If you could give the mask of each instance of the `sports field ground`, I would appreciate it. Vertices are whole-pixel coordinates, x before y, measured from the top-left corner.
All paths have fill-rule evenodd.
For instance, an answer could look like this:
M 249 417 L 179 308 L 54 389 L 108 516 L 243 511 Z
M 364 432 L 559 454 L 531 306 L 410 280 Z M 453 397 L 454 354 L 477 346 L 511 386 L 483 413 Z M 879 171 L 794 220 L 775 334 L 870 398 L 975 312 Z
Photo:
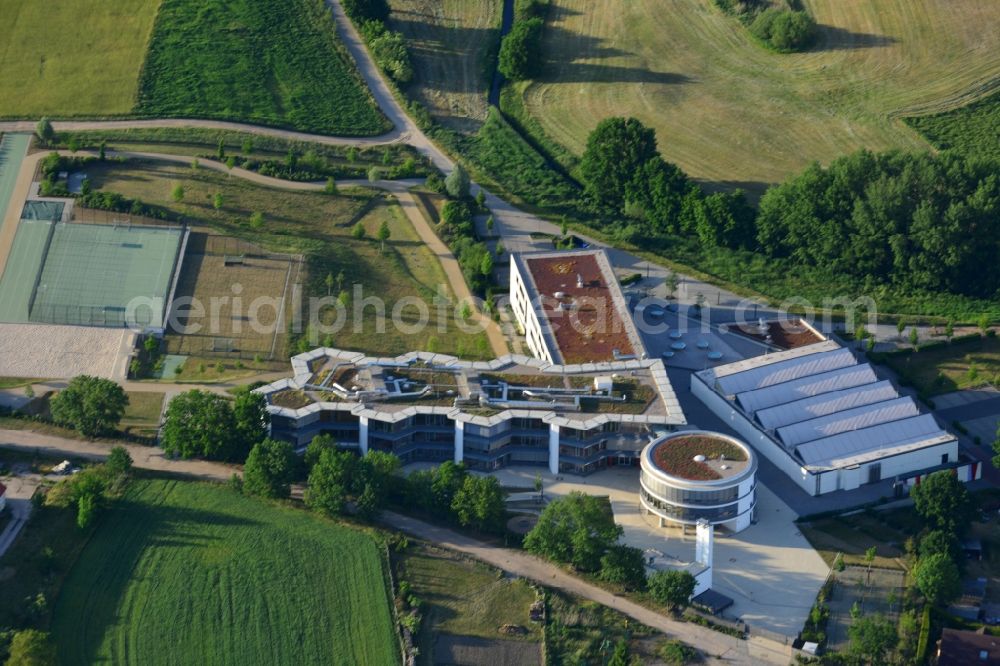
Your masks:
M 161 0 L 0 0 L 0 113 L 0 117 L 19 117 L 36 118 L 42 115 L 81 116 L 116 115 L 130 113 L 135 103 L 139 75 Z
M 354 666 L 399 664 L 400 658 L 383 570 L 383 554 L 374 540 L 361 531 L 337 525 L 303 511 L 260 502 L 217 485 L 161 480 L 135 482 L 125 498 L 107 510 L 68 576 L 55 603 L 52 626 L 61 664 L 124 663 L 149 664 L 203 663 L 256 664 L 322 663 Z

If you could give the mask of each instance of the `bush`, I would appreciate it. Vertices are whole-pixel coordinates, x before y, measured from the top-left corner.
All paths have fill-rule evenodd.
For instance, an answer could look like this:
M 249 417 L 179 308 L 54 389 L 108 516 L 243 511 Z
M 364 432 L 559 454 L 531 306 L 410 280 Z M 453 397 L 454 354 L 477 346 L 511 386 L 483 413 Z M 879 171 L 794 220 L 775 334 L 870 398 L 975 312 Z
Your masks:
M 682 666 L 698 660 L 699 654 L 695 649 L 685 644 L 679 640 L 674 639 L 666 641 L 657 650 L 657 654 L 660 659 L 671 666 Z
M 760 13 L 750 26 L 751 33 L 774 49 L 781 52 L 791 52 L 804 50 L 812 44 L 816 35 L 816 22 L 806 11 L 796 11 L 771 8 Z
M 348 16 L 358 22 L 371 21 L 384 21 L 388 19 L 390 12 L 390 8 L 386 0 L 342 0 L 342 5 Z
M 541 41 L 543 26 L 542 18 L 532 18 L 515 22 L 510 32 L 503 39 L 499 54 L 498 69 L 508 80 L 515 81 L 530 79 L 537 73 L 541 62 Z

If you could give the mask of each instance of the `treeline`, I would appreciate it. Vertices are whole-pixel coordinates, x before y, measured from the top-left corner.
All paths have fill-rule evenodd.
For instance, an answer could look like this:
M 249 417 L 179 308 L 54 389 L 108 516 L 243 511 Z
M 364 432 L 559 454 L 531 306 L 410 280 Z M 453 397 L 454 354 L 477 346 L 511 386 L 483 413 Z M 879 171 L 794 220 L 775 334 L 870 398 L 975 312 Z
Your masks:
M 442 208 L 441 219 L 436 231 L 456 256 L 465 278 L 471 290 L 478 295 L 486 297 L 487 308 L 492 307 L 492 275 L 495 263 L 493 255 L 485 243 L 479 239 L 475 229 L 474 214 L 482 212 L 487 212 L 482 195 L 474 199 L 470 196 L 470 178 L 461 164 L 456 164 L 454 169 L 443 182 L 436 178 L 428 179 L 428 185 L 434 189 L 446 193 L 449 199 Z
M 398 84 L 405 84 L 412 81 L 414 73 L 410 56 L 403 36 L 400 32 L 389 30 L 386 24 L 391 10 L 386 0 L 345 0 L 342 4 L 346 13 L 354 22 L 363 37 L 376 64 Z
M 738 19 L 750 32 L 756 38 L 769 48 L 784 53 L 802 51 L 811 46 L 816 39 L 817 29 L 815 20 L 803 7 L 800 0 L 779 0 L 780 7 L 770 0 L 714 0 L 717 7 L 725 13 Z
M 864 280 L 897 285 L 907 288 L 949 292 L 991 298 L 1000 290 L 1000 163 L 949 153 L 938 154 L 889 152 L 881 155 L 863 151 L 833 161 L 826 169 L 815 163 L 799 175 L 767 191 L 760 203 L 756 237 L 761 251 L 770 256 L 792 258 L 796 263 L 824 265 L 832 272 L 847 274 Z
M 542 34 L 544 26 L 544 15 L 548 7 L 548 0 L 515 0 L 514 22 L 509 33 L 503 38 L 498 59 L 498 68 L 505 78 L 511 81 L 530 79 L 537 74 L 542 62 L 541 54 Z
M 827 169 L 816 164 L 765 193 L 756 214 L 739 191 L 706 195 L 680 169 L 659 157 L 654 132 L 634 119 L 612 118 L 602 121 L 590 136 L 580 165 L 586 199 L 619 239 L 635 242 L 642 238 L 648 247 L 670 247 L 672 237 L 694 235 L 704 248 L 740 248 L 783 263 L 788 267 L 799 266 L 867 286 L 887 285 L 910 291 L 945 292 L 983 298 L 993 297 L 1000 289 L 1000 176 L 996 162 L 946 153 L 939 155 L 891 152 L 878 155 L 863 151 L 835 160 Z

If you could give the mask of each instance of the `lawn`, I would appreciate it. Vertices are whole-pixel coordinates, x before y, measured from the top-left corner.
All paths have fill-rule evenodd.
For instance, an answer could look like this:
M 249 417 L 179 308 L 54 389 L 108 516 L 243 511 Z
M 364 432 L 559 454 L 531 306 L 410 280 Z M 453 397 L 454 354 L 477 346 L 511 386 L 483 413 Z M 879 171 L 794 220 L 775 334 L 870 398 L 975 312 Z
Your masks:
M 392 126 L 376 106 L 345 50 L 336 38 L 332 16 L 322 0 L 163 0 L 142 74 L 135 113 L 145 116 L 199 117 L 240 120 L 330 134 L 369 136 L 387 131 Z
M 993 0 L 890 0 L 874 3 L 863 0 L 804 0 L 803 4 L 816 18 L 821 28 L 817 45 L 805 53 L 779 54 L 759 47 L 738 21 L 720 12 L 710 0 L 676 0 L 666 12 L 660 0 L 636 0 L 628 3 L 553 0 L 544 37 L 544 68 L 539 80 L 521 88 L 523 103 L 549 139 L 580 155 L 589 131 L 606 116 L 633 115 L 656 129 L 662 153 L 696 178 L 722 187 L 743 186 L 759 191 L 763 184 L 780 181 L 815 159 L 824 163 L 862 147 L 874 150 L 926 148 L 928 144 L 897 116 L 946 111 L 975 99 L 1000 72 L 1000 52 L 995 47 L 1000 18 Z
M 499 638 L 498 627 L 504 624 L 514 624 L 525 628 L 528 632 L 516 639 L 539 643 L 543 637 L 540 624 L 531 622 L 528 611 L 538 595 L 526 581 L 509 579 L 498 576 L 497 571 L 486 565 L 466 559 L 455 553 L 427 546 L 417 546 L 408 551 L 403 562 L 401 576 L 410 584 L 414 594 L 428 605 L 427 619 L 420 637 L 422 653 L 429 654 L 436 638 L 441 634 L 474 636 L 488 639 Z
M 461 131 L 473 131 L 486 119 L 488 91 L 492 80 L 494 57 L 499 44 L 499 29 L 503 2 L 499 0 L 390 0 L 391 11 L 389 28 L 400 32 L 406 37 L 415 72 L 414 80 L 406 89 L 406 93 L 426 107 L 433 117 L 447 127 Z
M 120 423 L 120 429 L 128 434 L 147 435 L 155 435 L 159 425 L 164 398 L 164 394 L 159 392 L 150 392 L 128 391 L 126 393 L 129 400 L 129 404 Z
M 120 115 L 131 113 L 135 105 L 139 78 L 160 0 L 52 0 L 44 3 L 33 0 L 0 0 L 0 45 L 0 117 L 20 117 L 35 118 L 48 114 L 62 117 Z
M 440 286 L 448 284 L 442 268 L 393 199 L 360 188 L 336 197 L 316 192 L 287 191 L 263 187 L 203 168 L 197 170 L 164 162 L 132 160 L 126 163 L 96 165 L 88 169 L 95 187 L 115 192 L 165 209 L 195 225 L 194 231 L 207 230 L 253 243 L 269 251 L 305 255 L 304 274 L 294 273 L 290 285 L 301 284 L 303 305 L 308 307 L 310 297 L 327 298 L 326 277 L 345 273 L 343 285 L 333 284 L 330 293 L 336 297 L 341 287 L 351 294 L 342 330 L 330 335 L 313 326 L 316 342 L 381 355 L 394 355 L 434 345 L 437 351 L 477 358 L 491 357 L 485 333 L 469 334 L 456 329 L 454 307 L 440 309 L 433 302 Z M 360 289 L 361 298 L 376 297 L 384 302 L 386 319 L 403 299 L 418 299 L 428 305 L 428 319 L 426 327 L 401 330 L 383 318 L 374 305 L 367 305 L 356 318 L 354 288 Z M 224 268 L 234 275 L 220 292 L 217 276 L 207 274 L 193 278 L 192 292 L 203 298 L 233 298 L 241 267 Z M 299 334 L 293 334 L 288 342 L 285 327 L 278 330 L 277 358 L 290 346 L 294 350 Z M 384 220 L 392 233 L 383 252 L 374 237 Z M 415 324 L 416 306 L 400 308 L 400 319 L 408 325 Z M 316 308 L 320 321 L 331 323 L 336 313 L 330 308 Z M 366 228 L 366 239 L 354 239 L 352 229 L 358 221 Z M 258 229 L 249 224 L 252 212 L 262 212 L 264 220 Z M 178 184 L 184 188 L 183 202 L 176 202 L 171 194 Z M 198 282 L 214 284 L 214 292 L 198 291 Z M 262 306 L 258 309 L 262 321 L 274 309 Z M 218 210 L 213 206 L 216 192 L 222 195 L 223 205 Z M 253 302 L 244 297 L 243 310 L 248 316 Z M 170 350 L 180 349 L 179 342 L 167 340 Z M 310 309 L 304 314 L 302 329 L 307 328 Z M 219 319 L 228 326 L 232 323 L 232 314 Z M 248 321 L 242 322 L 244 333 L 253 332 Z M 207 325 L 197 336 L 211 336 Z M 451 299 L 451 289 L 445 286 L 446 297 Z M 285 300 L 290 315 L 292 299 Z M 268 296 L 281 299 L 278 290 Z M 186 259 L 182 274 L 190 268 Z M 219 313 L 229 313 L 224 304 Z M 204 308 L 210 314 L 210 302 Z
M 1000 339 L 993 337 L 984 337 L 980 339 L 965 340 L 916 352 L 911 354 L 886 356 L 886 361 L 889 366 L 917 388 L 922 395 L 930 396 L 991 383 L 1000 387 Z
M 303 511 L 266 504 L 215 485 L 159 480 L 136 482 L 124 499 L 107 510 L 63 585 L 55 605 L 52 624 L 61 663 L 219 663 L 264 664 L 287 663 L 391 664 L 400 662 L 379 545 L 366 534 L 315 517 Z
M 956 150 L 965 154 L 983 157 L 1000 158 L 1000 142 L 997 138 L 1000 134 L 1000 93 L 993 94 L 966 106 L 947 112 L 923 116 L 905 118 L 907 123 L 922 134 L 938 148 Z

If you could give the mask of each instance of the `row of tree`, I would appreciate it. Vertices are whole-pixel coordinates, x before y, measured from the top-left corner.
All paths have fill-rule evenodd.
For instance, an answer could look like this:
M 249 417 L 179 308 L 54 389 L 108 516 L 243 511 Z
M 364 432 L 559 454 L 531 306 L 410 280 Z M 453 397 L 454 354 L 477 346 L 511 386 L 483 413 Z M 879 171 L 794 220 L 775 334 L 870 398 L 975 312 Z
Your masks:
M 647 576 L 643 552 L 639 549 L 618 543 L 624 529 L 615 523 L 613 514 L 605 499 L 577 492 L 573 492 L 548 504 L 542 512 L 536 525 L 526 536 L 523 545 L 529 552 L 553 561 L 570 565 L 578 571 L 595 574 L 604 581 L 622 586 L 626 590 L 647 591 L 654 600 L 673 609 L 687 606 L 695 588 L 696 581 L 689 572 L 677 570 L 657 571 Z
M 816 164 L 765 193 L 756 214 L 741 192 L 705 195 L 680 169 L 659 157 L 654 131 L 633 118 L 607 118 L 590 134 L 580 166 L 587 201 L 607 219 L 629 219 L 610 223 L 624 237 L 659 238 L 669 244 L 669 236 L 694 235 L 707 247 L 745 248 L 795 265 L 820 266 L 839 276 L 847 275 L 865 283 L 890 284 L 912 290 L 949 292 L 988 298 L 1000 292 L 1000 165 L 992 161 L 948 153 L 939 154 L 861 151 L 838 159 L 825 168 Z
M 391 12 L 389 4 L 384 0 L 345 0 L 341 3 L 345 11 L 354 22 L 367 43 L 372 56 L 377 65 L 396 82 L 402 84 L 408 83 L 412 80 L 414 73 L 409 52 L 403 35 L 396 31 L 389 30 L 386 24 Z

